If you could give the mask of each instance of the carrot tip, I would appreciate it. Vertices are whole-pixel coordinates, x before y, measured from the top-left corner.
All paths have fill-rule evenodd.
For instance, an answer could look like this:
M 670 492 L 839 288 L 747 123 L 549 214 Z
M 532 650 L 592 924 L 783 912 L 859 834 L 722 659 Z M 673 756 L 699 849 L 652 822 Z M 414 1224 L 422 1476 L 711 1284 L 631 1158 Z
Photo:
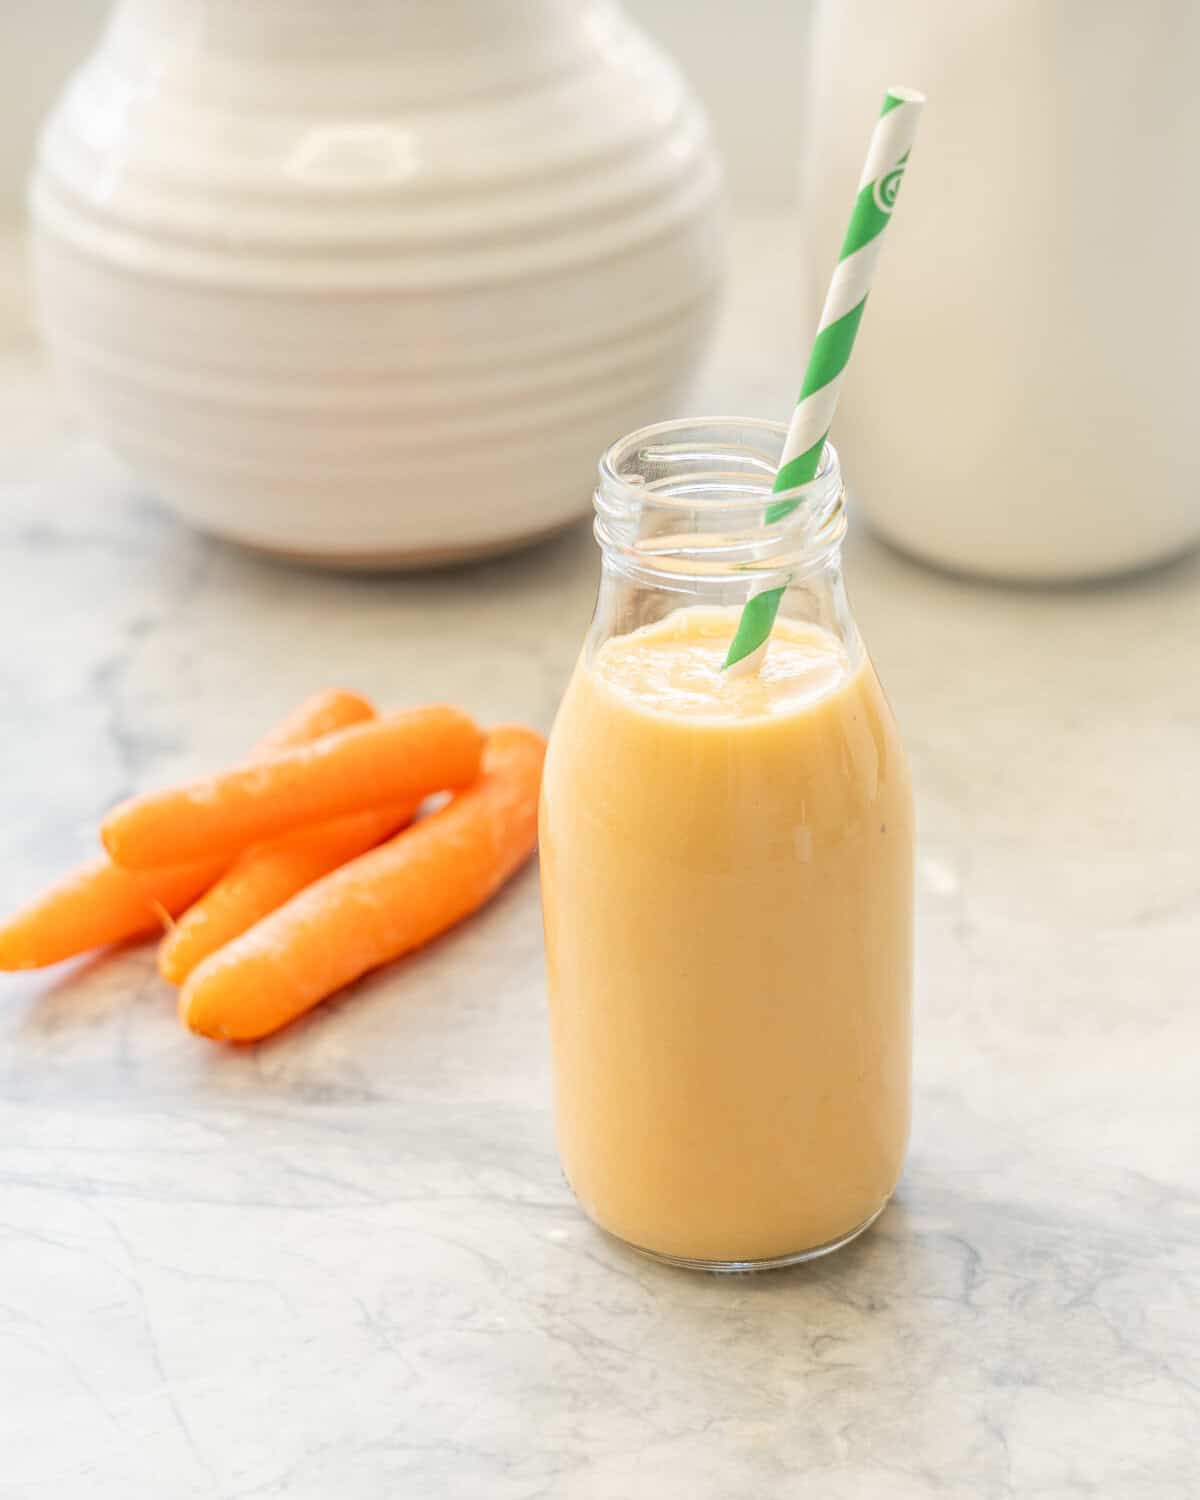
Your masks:
M 191 1003 L 191 997 L 184 988 L 179 995 L 178 1010 L 179 1017 L 184 1026 L 196 1034 L 207 1036 L 211 1034 L 201 1023 L 201 1018 L 196 1009 Z
M 172 950 L 165 944 L 160 945 L 157 957 L 157 967 L 160 977 L 166 982 L 177 988 L 181 986 L 187 976 L 175 960 L 175 956 Z

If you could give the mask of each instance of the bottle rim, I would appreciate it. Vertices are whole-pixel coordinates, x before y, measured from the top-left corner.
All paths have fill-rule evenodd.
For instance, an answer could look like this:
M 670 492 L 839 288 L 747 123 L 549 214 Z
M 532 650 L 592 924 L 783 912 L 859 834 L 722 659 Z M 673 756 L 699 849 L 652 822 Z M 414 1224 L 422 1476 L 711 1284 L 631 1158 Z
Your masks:
M 784 425 L 763 419 L 722 416 L 680 419 L 644 426 L 617 440 L 602 455 L 595 495 L 595 533 L 606 559 L 634 573 L 694 580 L 784 574 L 793 579 L 823 567 L 837 554 L 845 533 L 844 487 L 836 448 L 826 441 L 816 476 L 808 484 L 777 493 L 771 489 L 786 436 Z M 769 517 L 783 505 L 788 513 Z

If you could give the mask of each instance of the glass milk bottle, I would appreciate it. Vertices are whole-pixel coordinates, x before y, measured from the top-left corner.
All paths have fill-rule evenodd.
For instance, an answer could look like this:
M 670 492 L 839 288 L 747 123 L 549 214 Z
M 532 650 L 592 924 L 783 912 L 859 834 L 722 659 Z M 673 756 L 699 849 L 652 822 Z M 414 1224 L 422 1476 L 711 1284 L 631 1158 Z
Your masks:
M 791 516 L 765 524 L 785 428 L 770 423 L 724 419 L 660 424 L 625 437 L 603 456 L 595 504 L 603 566 L 596 613 L 550 739 L 541 810 L 541 856 L 558 1141 L 566 1175 L 593 1221 L 633 1246 L 674 1263 L 722 1271 L 782 1265 L 831 1251 L 861 1232 L 885 1206 L 903 1166 L 911 1100 L 912 805 L 908 766 L 893 718 L 849 611 L 839 562 L 845 523 L 841 472 L 832 446 Z M 738 677 L 721 669 L 743 603 L 753 593 L 788 585 L 761 669 Z

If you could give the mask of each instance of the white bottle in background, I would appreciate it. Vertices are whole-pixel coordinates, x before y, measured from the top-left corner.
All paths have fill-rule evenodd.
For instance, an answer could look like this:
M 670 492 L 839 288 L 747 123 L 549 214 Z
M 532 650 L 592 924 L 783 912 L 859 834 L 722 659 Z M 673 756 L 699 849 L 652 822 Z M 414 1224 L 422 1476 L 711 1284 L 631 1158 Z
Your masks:
M 1196 411 L 1200 388 L 1200 197 L 1193 182 L 1200 141 L 1200 7 L 1187 0 L 1138 7 L 1098 5 L 1079 0 L 991 0 L 985 7 L 948 0 L 827 0 L 818 21 L 813 76 L 816 93 L 808 183 L 816 267 L 833 265 L 865 138 L 888 83 L 919 86 L 930 100 L 838 412 L 836 434 L 854 499 L 883 535 L 914 554 L 950 568 L 1012 580 L 1072 580 L 1120 572 L 1160 561 L 1200 540 L 1200 455 Z

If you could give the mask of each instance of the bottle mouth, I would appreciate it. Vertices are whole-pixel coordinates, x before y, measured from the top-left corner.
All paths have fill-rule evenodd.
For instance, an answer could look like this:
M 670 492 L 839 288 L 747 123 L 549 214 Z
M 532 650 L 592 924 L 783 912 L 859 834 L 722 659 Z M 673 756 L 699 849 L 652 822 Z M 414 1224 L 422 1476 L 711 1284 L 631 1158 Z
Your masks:
M 808 484 L 775 494 L 772 487 L 787 433 L 784 425 L 756 419 L 717 417 L 666 422 L 642 428 L 615 442 L 601 458 L 595 498 L 595 533 L 607 559 L 627 571 L 694 580 L 784 574 L 794 578 L 824 566 L 837 551 L 845 534 L 844 493 L 837 452 L 826 442 L 816 476 Z

